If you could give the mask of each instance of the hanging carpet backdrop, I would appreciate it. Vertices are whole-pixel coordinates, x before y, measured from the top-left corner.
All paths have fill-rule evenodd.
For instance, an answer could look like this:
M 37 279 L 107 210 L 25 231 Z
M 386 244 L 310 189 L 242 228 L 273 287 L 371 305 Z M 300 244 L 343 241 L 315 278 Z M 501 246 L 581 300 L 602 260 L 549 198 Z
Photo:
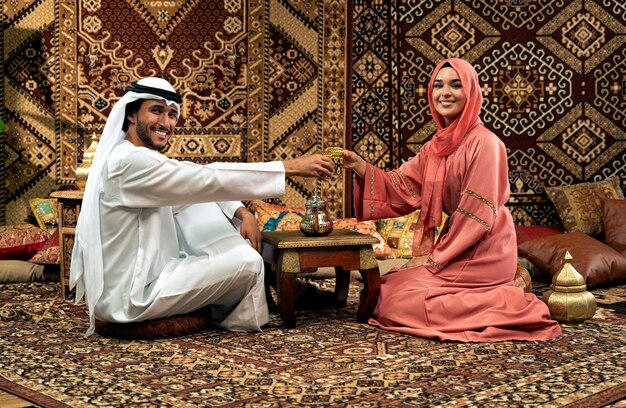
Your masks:
M 595 316 L 580 328 L 565 328 L 563 335 L 550 342 L 447 343 L 388 332 L 355 321 L 360 283 L 352 282 L 347 308 L 316 312 L 297 312 L 297 327 L 285 330 L 276 314 L 262 333 L 247 334 L 210 330 L 177 339 L 150 341 L 123 341 L 104 338 L 97 335 L 84 338 L 87 322 L 84 307 L 60 299 L 58 283 L 32 284 L 4 284 L 0 293 L 0 388 L 43 407 L 119 406 L 262 406 L 266 407 L 335 406 L 367 407 L 430 406 L 551 406 L 599 407 L 626 397 L 626 367 L 623 362 L 626 351 L 626 287 L 594 291 L 600 306 Z
M 435 130 L 429 116 L 425 91 L 431 71 L 440 59 L 450 56 L 465 58 L 477 67 L 485 96 L 484 122 L 506 143 L 510 157 L 511 209 L 517 224 L 559 224 L 556 212 L 546 199 L 543 187 L 599 180 L 617 173 L 626 184 L 626 7 L 621 0 L 501 0 L 490 2 L 470 0 L 409 1 L 283 0 L 191 0 L 172 2 L 136 0 L 4 0 L 2 113 L 9 129 L 0 142 L 1 161 L 0 224 L 20 224 L 29 212 L 27 199 L 45 196 L 62 185 L 72 183 L 84 149 L 102 128 L 109 110 L 129 82 L 145 75 L 165 75 L 185 96 L 182 122 L 166 153 L 172 157 L 197 161 L 258 161 L 290 158 L 329 146 L 350 146 L 379 168 L 392 168 L 414 155 Z M 321 192 L 333 216 L 349 215 L 351 208 L 350 185 L 339 178 L 323 184 Z M 300 206 L 316 187 L 310 181 L 292 179 L 281 203 Z
M 0 192 L 0 224 L 22 223 L 29 212 L 27 199 L 45 196 L 62 185 L 73 183 L 84 150 L 101 131 L 112 106 L 131 82 L 145 76 L 166 77 L 183 96 L 182 120 L 165 153 L 170 157 L 202 163 L 221 161 L 252 162 L 287 159 L 314 152 L 328 146 L 340 146 L 344 141 L 346 80 L 345 76 L 346 8 L 345 0 L 306 1 L 296 0 L 243 1 L 239 0 L 191 0 L 174 2 L 133 0 L 57 0 L 5 1 L 3 41 L 4 80 L 3 85 L 3 116 L 7 121 L 8 130 L 0 145 L 5 156 L 0 171 L 4 184 Z M 287 194 L 280 201 L 287 205 L 302 205 L 315 189 L 313 182 L 293 177 L 288 182 Z M 323 185 L 333 213 L 341 208 L 343 181 L 338 177 Z
M 352 78 L 349 119 L 351 135 L 349 142 L 360 155 L 381 168 L 395 168 L 415 154 L 437 129 L 429 111 L 426 92 L 431 73 L 438 62 L 445 57 L 461 57 L 476 66 L 484 97 L 482 119 L 504 142 L 508 150 L 511 191 L 510 208 L 517 224 L 557 225 L 559 221 L 555 209 L 546 199 L 544 187 L 602 180 L 612 175 L 620 175 L 622 186 L 626 188 L 626 2 L 619 0 L 578 0 L 420 1 L 397 0 L 393 1 L 355 1 L 351 12 L 352 46 L 350 74 Z

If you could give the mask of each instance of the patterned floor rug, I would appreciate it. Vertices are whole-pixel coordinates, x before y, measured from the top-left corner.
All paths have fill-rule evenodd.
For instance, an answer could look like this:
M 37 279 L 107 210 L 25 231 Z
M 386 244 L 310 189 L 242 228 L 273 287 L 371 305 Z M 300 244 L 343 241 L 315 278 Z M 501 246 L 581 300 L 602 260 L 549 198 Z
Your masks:
M 120 406 L 158 407 L 203 406 L 251 407 L 306 406 L 392 407 L 411 406 L 551 406 L 599 407 L 611 404 L 622 406 L 626 388 L 626 318 L 619 303 L 626 301 L 626 286 L 593 292 L 600 303 L 596 315 L 579 328 L 564 328 L 564 334 L 551 342 L 504 342 L 492 344 L 445 343 L 382 331 L 354 320 L 360 283 L 354 282 L 351 287 L 348 305 L 345 309 L 297 313 L 297 327 L 286 330 L 275 315 L 263 333 L 247 334 L 211 330 L 178 339 L 151 341 L 124 341 L 103 338 L 97 335 L 85 338 L 86 321 L 84 307 L 60 299 L 57 283 L 0 285 L 0 389 L 43 407 Z

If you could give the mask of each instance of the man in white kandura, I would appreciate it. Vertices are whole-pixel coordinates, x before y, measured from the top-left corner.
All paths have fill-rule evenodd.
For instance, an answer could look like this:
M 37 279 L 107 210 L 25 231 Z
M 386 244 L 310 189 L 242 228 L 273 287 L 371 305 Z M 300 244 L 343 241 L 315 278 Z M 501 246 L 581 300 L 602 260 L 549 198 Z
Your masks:
M 204 165 L 170 159 L 158 152 L 166 146 L 179 117 L 181 97 L 165 79 L 145 78 L 133 84 L 113 108 L 104 128 L 88 178 L 77 226 L 71 266 L 70 287 L 76 287 L 76 302 L 85 296 L 90 322 L 87 336 L 94 332 L 96 319 L 105 322 L 137 322 L 188 313 L 209 305 L 214 324 L 232 331 L 258 331 L 269 319 L 264 286 L 264 264 L 260 254 L 261 238 L 255 218 L 238 200 L 271 198 L 285 194 L 285 176 L 330 177 L 334 167 L 330 159 L 317 154 L 289 160 L 263 163 L 215 163 Z

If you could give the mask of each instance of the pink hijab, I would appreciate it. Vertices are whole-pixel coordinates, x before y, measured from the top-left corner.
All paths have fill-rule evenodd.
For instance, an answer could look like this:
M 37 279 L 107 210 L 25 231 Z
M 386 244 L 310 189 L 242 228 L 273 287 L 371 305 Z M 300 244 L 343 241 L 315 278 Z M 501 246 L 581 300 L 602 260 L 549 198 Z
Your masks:
M 422 147 L 429 154 L 422 180 L 422 198 L 421 215 L 415 233 L 413 244 L 413 255 L 428 253 L 434 244 L 435 228 L 441 224 L 443 205 L 443 188 L 446 172 L 446 158 L 455 151 L 469 131 L 482 122 L 479 117 L 483 99 L 477 73 L 471 64 L 461 59 L 451 58 L 442 61 L 437 65 L 430 80 L 428 88 L 428 99 L 431 113 L 439 128 L 432 139 Z M 434 82 L 440 70 L 445 63 L 449 63 L 456 71 L 460 79 L 467 98 L 464 108 L 460 115 L 447 128 L 442 116 L 435 110 L 435 103 L 432 99 L 432 93 Z

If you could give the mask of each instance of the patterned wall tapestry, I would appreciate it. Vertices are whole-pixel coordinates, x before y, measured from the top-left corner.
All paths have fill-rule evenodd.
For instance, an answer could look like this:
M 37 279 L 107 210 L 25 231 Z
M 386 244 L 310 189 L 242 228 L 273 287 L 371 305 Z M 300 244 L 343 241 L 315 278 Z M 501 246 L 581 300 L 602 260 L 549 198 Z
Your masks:
M 506 144 L 509 156 L 511 192 L 510 208 L 517 224 L 558 224 L 558 215 L 545 196 L 544 187 L 598 180 L 617 174 L 626 187 L 626 4 L 620 0 L 571 0 L 423 1 L 398 0 L 388 2 L 356 0 L 352 10 L 351 105 L 352 136 L 349 142 L 368 161 L 384 169 L 394 168 L 414 155 L 435 132 L 436 126 L 430 116 L 426 94 L 429 77 L 436 63 L 445 57 L 461 57 L 472 63 L 477 69 L 485 98 L 482 119 Z
M 205 163 L 217 160 L 224 161 L 252 162 L 293 158 L 329 146 L 342 145 L 345 135 L 345 90 L 346 0 L 248 0 L 190 0 L 184 1 L 106 0 L 4 0 L 4 117 L 9 125 L 1 146 L 6 158 L 1 169 L 8 176 L 1 196 L 0 223 L 22 223 L 28 213 L 27 198 L 45 196 L 62 185 L 73 183 L 85 146 L 100 133 L 112 106 L 131 82 L 145 76 L 166 77 L 183 96 L 182 119 L 165 152 L 169 157 Z M 290 205 L 302 205 L 315 188 L 314 182 L 295 178 L 289 180 L 286 195 L 278 201 Z M 337 179 L 324 183 L 322 191 L 334 214 L 340 212 L 343 199 L 343 180 Z
M 0 192 L 0 223 L 17 223 L 24 222 L 28 207 L 28 197 L 46 197 L 56 184 L 54 176 L 56 155 L 56 145 L 55 117 L 56 105 L 53 87 L 58 70 L 55 64 L 54 23 L 55 3 L 51 0 L 33 2 L 21 1 L 3 1 L 3 65 L 4 71 L 2 87 L 3 101 L 3 118 L 6 122 L 7 130 L 0 141 L 2 160 L 0 167 L 0 176 L 4 182 Z
M 599 179 L 618 173 L 626 181 L 626 57 L 626 7 L 618 0 L 553 1 L 541 0 L 458 1 L 234 0 L 192 0 L 176 2 L 137 0 L 4 0 L 2 114 L 9 128 L 0 141 L 0 176 L 5 182 L 0 191 L 0 223 L 22 223 L 30 211 L 26 200 L 44 196 L 63 185 L 72 183 L 85 145 L 101 130 L 109 110 L 129 82 L 145 75 L 163 75 L 185 94 L 181 124 L 167 151 L 168 156 L 197 161 L 259 161 L 288 158 L 336 145 L 352 146 L 370 161 L 383 168 L 393 167 L 414 155 L 434 131 L 424 94 L 433 65 L 444 56 L 459 56 L 472 62 L 478 69 L 486 97 L 484 120 L 504 141 L 509 149 L 512 193 L 511 207 L 518 223 L 556 224 L 554 208 L 546 204 L 542 187 Z M 350 184 L 338 178 L 323 184 L 321 191 L 333 215 L 342 216 L 342 207 L 351 212 Z M 309 181 L 293 178 L 281 203 L 300 206 L 316 187 Z

